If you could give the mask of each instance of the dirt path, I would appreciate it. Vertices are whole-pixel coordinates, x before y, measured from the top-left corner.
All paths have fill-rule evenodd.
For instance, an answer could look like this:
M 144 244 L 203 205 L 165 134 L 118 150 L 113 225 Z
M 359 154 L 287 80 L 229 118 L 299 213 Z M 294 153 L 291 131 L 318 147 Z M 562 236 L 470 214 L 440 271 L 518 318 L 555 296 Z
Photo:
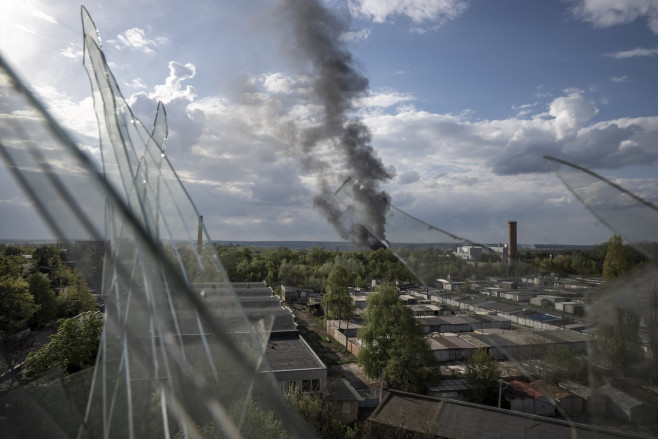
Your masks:
M 356 356 L 347 351 L 344 347 L 335 340 L 329 336 L 324 327 L 324 319 L 313 315 L 304 309 L 297 309 L 293 311 L 301 334 L 308 342 L 321 359 L 327 366 L 328 378 L 337 377 L 346 378 L 355 389 L 360 390 L 378 387 L 380 381 L 367 378 L 358 364 Z

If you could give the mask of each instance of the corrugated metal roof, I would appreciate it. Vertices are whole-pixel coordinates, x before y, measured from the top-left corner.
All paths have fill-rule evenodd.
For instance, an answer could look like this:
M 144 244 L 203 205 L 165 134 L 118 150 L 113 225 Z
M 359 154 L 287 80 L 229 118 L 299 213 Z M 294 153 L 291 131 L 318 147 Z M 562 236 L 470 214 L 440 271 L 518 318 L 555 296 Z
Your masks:
M 451 336 L 435 335 L 430 336 L 430 341 L 437 343 L 440 345 L 450 349 L 474 349 L 477 347 L 462 338 L 458 336 Z
M 537 400 L 545 396 L 537 389 L 522 381 L 515 380 L 508 383 L 509 387 L 514 390 L 532 397 Z
M 577 397 L 568 391 L 560 388 L 551 384 L 547 383 L 542 380 L 531 381 L 530 385 L 544 395 L 548 396 L 557 401 L 572 397 L 572 398 Z

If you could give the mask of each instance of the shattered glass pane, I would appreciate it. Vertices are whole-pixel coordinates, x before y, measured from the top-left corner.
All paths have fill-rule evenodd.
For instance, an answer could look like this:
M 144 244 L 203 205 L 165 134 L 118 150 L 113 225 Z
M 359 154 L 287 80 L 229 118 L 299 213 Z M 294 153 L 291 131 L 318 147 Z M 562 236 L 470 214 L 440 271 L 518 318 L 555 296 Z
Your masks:
M 581 423 L 622 429 L 634 433 L 647 434 L 641 427 L 655 421 L 655 408 L 639 400 L 638 391 L 645 399 L 654 397 L 656 390 L 652 383 L 658 370 L 658 289 L 656 285 L 656 224 L 658 210 L 653 204 L 589 171 L 562 161 L 551 159 L 554 170 L 571 191 L 602 221 L 649 259 L 630 272 L 594 288 L 589 285 L 579 297 L 578 279 L 559 287 L 560 280 L 555 274 L 543 273 L 541 267 L 517 258 L 517 249 L 493 247 L 475 243 L 422 221 L 390 204 L 385 214 L 385 236 L 370 227 L 361 212 L 367 209 L 359 198 L 360 182 L 349 178 L 336 192 L 336 198 L 343 204 L 355 223 L 360 224 L 395 255 L 423 283 L 426 296 L 472 315 L 496 314 L 518 325 L 530 327 L 534 341 L 525 336 L 514 339 L 515 327 L 506 330 L 484 329 L 459 335 L 451 341 L 442 334 L 430 334 L 431 342 L 455 347 L 474 346 L 485 348 L 495 358 L 509 360 L 520 375 L 530 382 L 551 373 L 549 363 L 565 370 L 585 367 L 584 383 L 562 380 L 556 394 L 546 391 L 542 396 L 552 409 L 569 422 L 572 436 L 588 434 L 582 430 Z M 485 284 L 493 280 L 516 282 L 543 282 L 554 287 L 554 294 L 562 294 L 565 288 L 576 288 L 569 293 L 584 304 L 578 318 L 565 317 L 566 301 L 561 315 L 554 310 L 545 313 L 509 303 L 515 294 L 504 293 L 498 288 L 480 289 L 479 294 L 470 290 L 470 285 Z M 475 249 L 480 262 L 469 262 L 468 270 L 462 271 L 447 261 L 459 255 L 460 248 Z M 560 400 L 559 392 L 565 389 L 585 401 L 583 407 L 575 411 Z M 655 372 L 645 380 L 630 377 L 637 366 Z M 487 302 L 486 295 L 506 297 L 508 303 Z M 510 222 L 510 240 L 516 244 L 516 222 Z M 500 395 L 515 383 L 500 381 Z M 442 290 L 441 282 L 460 289 L 454 292 Z M 614 389 L 620 386 L 630 389 L 628 395 Z M 586 352 L 585 364 L 574 355 Z M 610 417 L 611 407 L 622 415 Z M 550 296 L 539 296 L 542 301 L 556 300 Z M 625 422 L 643 425 L 629 427 Z M 643 344 L 647 354 L 640 354 Z
M 83 8 L 84 62 L 90 79 L 99 128 L 103 169 L 100 174 L 0 57 L 0 154 L 57 236 L 66 241 L 91 240 L 103 243 L 105 253 L 102 288 L 105 311 L 103 338 L 95 367 L 70 376 L 57 369 L 24 386 L 13 372 L 15 365 L 5 356 L 0 364 L 2 393 L 0 397 L 0 437 L 200 437 L 208 429 L 232 438 L 262 426 L 250 416 L 254 402 L 280 420 L 283 436 L 313 437 L 303 422 L 287 408 L 264 355 L 275 316 L 251 322 L 243 312 L 240 293 L 225 275 L 199 214 L 166 155 L 168 130 L 165 106 L 158 104 L 152 129 L 134 116 L 105 60 L 98 32 L 88 13 Z M 612 424 L 607 411 L 621 398 L 626 404 L 616 407 L 631 419 L 634 411 L 649 411 L 632 396 L 619 396 L 611 382 L 622 380 L 627 388 L 655 395 L 655 375 L 645 381 L 628 377 L 634 367 L 648 363 L 658 372 L 658 295 L 656 287 L 656 205 L 587 170 L 552 158 L 554 170 L 569 189 L 600 220 L 646 256 L 647 261 L 633 271 L 577 297 L 583 314 L 571 319 L 566 311 L 539 312 L 514 302 L 512 294 L 492 288 L 481 294 L 472 293 L 467 285 L 494 278 L 511 284 L 519 279 L 552 282 L 559 291 L 561 280 L 519 257 L 516 246 L 478 244 L 416 218 L 390 204 L 384 193 L 351 178 L 334 194 L 346 208 L 336 219 L 347 237 L 371 248 L 388 247 L 421 282 L 427 298 L 436 297 L 478 322 L 505 320 L 533 328 L 523 340 L 511 330 L 483 326 L 472 334 L 430 335 L 437 344 L 448 339 L 486 348 L 495 357 L 508 359 L 526 379 L 548 374 L 546 363 L 571 361 L 570 353 L 554 346 L 567 346 L 577 354 L 587 349 L 586 385 L 565 382 L 562 387 L 588 397 L 588 423 L 605 426 Z M 567 422 L 573 436 L 581 434 L 579 413 L 569 412 L 555 396 L 546 397 Z M 364 126 L 348 125 L 346 142 L 361 137 L 370 142 Z M 456 295 L 438 291 L 437 285 L 442 282 L 464 288 Z M 604 349 L 617 349 L 617 362 L 602 358 Z M 467 256 L 475 256 L 464 269 L 450 261 Z M 315 204 L 331 216 L 330 201 L 318 199 Z M 354 163 L 369 172 L 373 167 L 356 154 Z M 501 297 L 508 294 L 507 303 L 487 301 L 486 295 Z M 647 350 L 638 358 L 630 346 Z M 510 238 L 516 223 L 510 222 Z
M 264 356 L 274 317 L 268 316 L 252 324 L 243 311 L 238 294 L 226 276 L 197 211 L 166 156 L 167 125 L 165 109 L 160 103 L 151 132 L 131 113 L 105 61 L 97 31 L 86 10 L 82 9 L 85 49 L 84 63 L 91 81 L 102 146 L 103 174 L 99 172 L 0 58 L 0 152 L 18 181 L 33 199 L 55 234 L 63 241 L 90 240 L 104 242 L 105 251 L 102 292 L 105 309 L 103 334 L 95 368 L 67 377 L 57 370 L 27 386 L 17 386 L 2 397 L 0 433 L 5 437 L 198 437 L 203 429 L 214 429 L 227 437 L 241 437 L 241 430 L 261 428 L 247 412 L 256 406 L 280 420 L 281 435 L 304 437 L 314 436 L 285 403 Z
M 437 278 L 460 277 L 457 273 L 439 268 L 435 263 L 438 258 L 444 258 L 452 255 L 455 249 L 466 246 L 475 247 L 485 255 L 491 255 L 495 261 L 505 262 L 504 272 L 496 273 L 500 275 L 508 275 L 508 266 L 506 262 L 509 257 L 506 246 L 494 247 L 476 243 L 429 224 L 413 216 L 390 204 L 384 214 L 385 232 L 383 227 L 372 227 L 367 215 L 363 213 L 369 210 L 361 200 L 359 195 L 362 188 L 361 183 L 352 178 L 348 178 L 335 193 L 337 199 L 345 205 L 351 222 L 364 228 L 370 236 L 381 243 L 384 247 L 389 248 L 424 285 L 434 285 Z M 474 265 L 473 270 L 479 271 L 484 275 L 485 263 L 478 267 Z M 491 271 L 490 275 L 496 274 Z
M 641 243 L 658 242 L 658 207 L 648 201 L 595 173 L 579 166 L 551 157 L 546 158 L 556 174 L 573 194 L 603 223 L 616 233 L 622 236 L 627 243 L 633 245 L 652 260 L 656 255 L 649 252 Z

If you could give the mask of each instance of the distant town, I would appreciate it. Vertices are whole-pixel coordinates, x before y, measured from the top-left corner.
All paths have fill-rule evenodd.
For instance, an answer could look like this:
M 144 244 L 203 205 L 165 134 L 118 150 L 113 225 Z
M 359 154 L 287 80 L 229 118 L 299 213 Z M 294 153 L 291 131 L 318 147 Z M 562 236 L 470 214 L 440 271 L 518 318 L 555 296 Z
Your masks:
M 494 246 L 460 245 L 420 246 L 406 257 L 419 258 L 432 268 L 421 275 L 430 282 L 418 283 L 417 264 L 404 264 L 393 254 L 401 249 L 369 251 L 335 243 L 250 243 L 240 242 L 212 243 L 231 283 L 195 281 L 189 283 L 211 312 L 235 333 L 249 330 L 239 316 L 225 314 L 225 292 L 234 291 L 248 320 L 255 326 L 267 315 L 271 320 L 262 372 L 271 372 L 290 403 L 322 437 L 449 437 L 486 435 L 479 424 L 496 425 L 503 436 L 543 426 L 532 436 L 551 437 L 651 437 L 658 433 L 656 363 L 655 290 L 636 297 L 650 313 L 634 315 L 620 308 L 608 286 L 648 264 L 644 256 L 615 237 L 597 246 L 516 246 L 512 233 L 508 243 Z M 2 392 L 12 390 L 11 375 L 17 371 L 26 384 L 55 367 L 72 374 L 95 364 L 104 306 L 102 294 L 103 242 L 50 243 L 14 242 L 0 244 L 3 303 L 0 328 L 11 362 L 2 372 Z M 82 331 L 96 331 L 95 344 L 86 339 L 86 353 L 74 361 L 66 356 L 71 344 L 83 343 L 61 333 L 70 324 Z M 300 407 L 312 405 L 302 398 L 317 398 L 323 421 Z M 194 333 L 195 321 L 179 322 L 182 333 Z

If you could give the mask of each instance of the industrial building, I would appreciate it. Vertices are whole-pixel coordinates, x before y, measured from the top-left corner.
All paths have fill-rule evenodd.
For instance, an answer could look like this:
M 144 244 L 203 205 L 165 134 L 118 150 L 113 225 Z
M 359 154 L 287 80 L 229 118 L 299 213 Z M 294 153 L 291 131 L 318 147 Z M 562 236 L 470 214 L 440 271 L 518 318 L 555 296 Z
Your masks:
M 293 386 L 302 391 L 316 391 L 327 392 L 327 367 L 299 333 L 293 314 L 289 309 L 283 307 L 279 298 L 273 294 L 273 290 L 263 283 L 251 283 L 244 282 L 231 284 L 242 306 L 243 315 L 235 315 L 234 311 L 227 315 L 223 310 L 226 295 L 230 294 L 228 285 L 224 283 L 192 283 L 193 290 L 199 293 L 213 315 L 220 319 L 223 326 L 230 329 L 234 335 L 249 331 L 251 327 L 262 329 L 267 334 L 265 356 L 265 361 L 261 367 L 262 371 L 270 370 L 285 392 Z M 184 319 L 191 325 L 197 326 L 196 319 Z M 254 340 L 245 334 L 244 340 Z

